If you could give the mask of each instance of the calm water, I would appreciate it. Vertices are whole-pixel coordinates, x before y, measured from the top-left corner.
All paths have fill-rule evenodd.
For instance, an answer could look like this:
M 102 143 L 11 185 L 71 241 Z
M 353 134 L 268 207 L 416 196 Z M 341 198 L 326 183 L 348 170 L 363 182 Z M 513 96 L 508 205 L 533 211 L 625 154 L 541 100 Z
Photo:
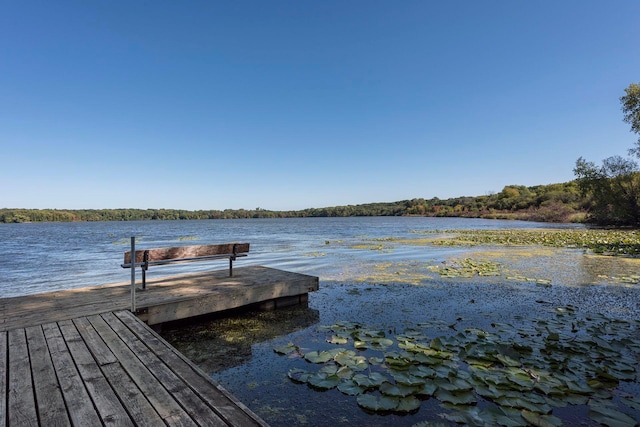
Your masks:
M 363 258 L 398 258 L 425 259 L 438 256 L 444 249 L 398 250 L 391 254 L 349 249 L 349 242 L 356 243 L 369 238 L 396 236 L 416 237 L 410 230 L 474 228 L 514 228 L 553 227 L 553 225 L 511 221 L 402 217 L 375 217 L 371 218 L 322 218 L 177 221 L 144 221 L 124 222 L 0 224 L 0 297 L 5 297 L 128 281 L 131 274 L 120 267 L 124 252 L 129 249 L 130 236 L 138 236 L 137 249 L 144 248 L 243 241 L 252 243 L 249 257 L 237 262 L 237 266 L 257 264 L 315 275 L 333 274 L 347 264 Z M 200 263 L 187 267 L 181 265 L 177 272 L 196 271 L 213 267 Z M 176 267 L 164 267 L 160 274 L 171 274 Z M 327 245 L 326 241 L 342 243 L 339 245 Z M 323 257 L 313 256 L 322 250 Z

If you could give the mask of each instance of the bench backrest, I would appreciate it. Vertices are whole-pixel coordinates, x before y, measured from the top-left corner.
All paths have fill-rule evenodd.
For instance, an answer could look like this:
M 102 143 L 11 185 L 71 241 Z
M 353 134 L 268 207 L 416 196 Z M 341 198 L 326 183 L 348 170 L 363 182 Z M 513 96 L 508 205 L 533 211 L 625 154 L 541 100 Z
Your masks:
M 203 257 L 208 256 L 238 254 L 245 254 L 249 252 L 250 243 L 229 243 L 222 244 L 176 247 L 148 249 L 135 251 L 135 262 L 138 263 L 144 262 L 144 253 L 148 252 L 148 261 L 156 261 Z M 124 264 L 131 264 L 131 251 L 124 252 Z

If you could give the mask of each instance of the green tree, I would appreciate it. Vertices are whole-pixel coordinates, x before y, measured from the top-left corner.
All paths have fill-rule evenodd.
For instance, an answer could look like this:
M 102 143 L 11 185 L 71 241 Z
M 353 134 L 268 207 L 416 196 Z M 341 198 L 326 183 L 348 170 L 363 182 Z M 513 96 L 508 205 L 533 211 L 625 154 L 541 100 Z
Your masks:
M 625 90 L 625 95 L 620 98 L 620 101 L 622 105 L 622 110 L 624 114 L 624 118 L 623 120 L 631 125 L 631 131 L 639 135 L 640 133 L 640 84 L 631 83 Z M 635 145 L 637 146 L 630 150 L 630 153 L 635 155 L 640 158 L 640 135 Z
M 590 197 L 589 221 L 602 224 L 629 225 L 640 226 L 640 170 L 637 163 L 633 160 L 619 156 L 613 156 L 604 160 L 601 167 L 580 157 L 576 162 L 574 173 L 582 193 Z M 631 125 L 631 131 L 640 135 L 640 85 L 632 83 L 625 90 L 625 95 L 620 98 L 621 108 L 624 114 L 623 120 Z M 640 158 L 640 137 L 635 147 L 629 150 L 629 154 Z
M 613 156 L 604 160 L 602 166 L 598 167 L 595 163 L 586 161 L 581 156 L 577 161 L 574 170 L 580 189 L 584 195 L 590 196 L 591 202 L 589 213 L 589 220 L 599 224 L 640 226 L 640 171 L 636 162 L 630 159 L 626 159 L 620 156 Z

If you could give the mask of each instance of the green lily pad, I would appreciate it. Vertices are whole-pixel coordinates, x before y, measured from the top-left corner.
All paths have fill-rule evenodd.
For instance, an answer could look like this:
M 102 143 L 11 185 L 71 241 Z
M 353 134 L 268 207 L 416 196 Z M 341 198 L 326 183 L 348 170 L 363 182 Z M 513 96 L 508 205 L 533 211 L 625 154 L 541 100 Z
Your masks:
M 334 374 L 318 373 L 308 377 L 307 382 L 309 385 L 316 389 L 323 390 L 328 390 L 337 387 L 341 380 L 340 377 Z
M 531 401 L 527 399 L 525 393 L 517 397 L 511 396 L 507 396 L 499 398 L 494 400 L 495 403 L 502 406 L 507 407 L 522 409 L 531 412 L 541 414 L 548 414 L 553 410 L 549 405 L 545 403 L 543 404 Z
M 411 387 L 414 386 L 418 386 L 423 384 L 427 381 L 424 378 L 415 376 L 408 371 L 396 371 L 394 370 L 390 372 L 394 379 L 395 379 L 396 383 Z
M 376 388 L 380 386 L 384 382 L 388 381 L 387 377 L 377 372 L 373 372 L 369 375 L 358 374 L 354 375 L 353 379 L 355 383 L 362 387 L 369 388 Z
M 379 390 L 383 395 L 395 397 L 404 397 L 409 396 L 416 392 L 417 388 L 414 386 L 408 386 L 401 384 L 394 384 L 387 382 L 385 382 L 380 385 Z
M 304 359 L 311 363 L 318 364 L 326 363 L 334 358 L 338 353 L 346 351 L 345 349 L 341 348 L 328 351 L 321 351 L 323 352 L 313 351 L 305 354 Z
M 274 351 L 279 354 L 283 355 L 287 355 L 292 353 L 298 351 L 298 347 L 294 344 L 290 342 L 286 345 L 274 348 Z
M 349 343 L 348 342 L 348 338 L 334 335 L 333 334 L 331 338 L 326 341 L 333 344 L 342 345 Z
M 362 371 L 368 369 L 368 364 L 365 357 L 356 355 L 356 353 L 350 350 L 346 351 L 340 352 L 334 356 L 335 362 L 342 366 L 350 367 L 352 369 L 356 371 Z
M 398 401 L 398 406 L 394 410 L 394 412 L 404 413 L 408 413 L 416 411 L 420 408 L 421 403 L 419 399 L 414 396 L 407 396 L 405 397 L 400 397 Z
M 335 374 L 342 379 L 349 379 L 353 377 L 355 373 L 353 369 L 347 366 L 341 366 L 336 372 Z
M 480 417 L 485 421 L 483 425 L 498 425 L 508 427 L 527 427 L 529 424 L 521 415 L 520 411 L 507 408 L 503 408 L 498 406 L 491 406 L 480 413 Z
M 538 427 L 559 427 L 563 425 L 562 421 L 558 418 L 552 415 L 547 415 L 523 410 L 521 414 L 524 419 L 533 426 Z
M 437 384 L 433 382 L 428 382 L 423 385 L 416 393 L 417 396 L 424 397 L 429 397 L 434 396 L 438 388 Z
M 476 404 L 477 400 L 473 393 L 468 391 L 456 393 L 443 389 L 439 388 L 436 392 L 434 396 L 443 402 L 450 403 L 454 405 L 469 405 Z
M 436 371 L 430 367 L 422 365 L 415 365 L 410 367 L 408 373 L 415 377 L 424 378 L 432 378 L 436 377 Z
M 366 388 L 361 387 L 352 380 L 348 380 L 346 381 L 342 381 L 337 387 L 339 391 L 346 395 L 355 396 L 362 394 L 366 391 Z
M 385 412 L 392 411 L 397 408 L 398 404 L 398 399 L 386 396 L 378 396 L 371 394 L 364 394 L 357 397 L 357 401 L 358 405 L 368 410 L 376 412 Z
M 588 417 L 600 423 L 610 427 L 633 427 L 637 426 L 638 422 L 626 414 L 610 407 L 602 405 L 591 405 L 588 413 Z
M 313 375 L 315 373 L 304 370 L 296 368 L 291 368 L 287 374 L 287 376 L 293 381 L 299 383 L 307 383 L 308 378 Z

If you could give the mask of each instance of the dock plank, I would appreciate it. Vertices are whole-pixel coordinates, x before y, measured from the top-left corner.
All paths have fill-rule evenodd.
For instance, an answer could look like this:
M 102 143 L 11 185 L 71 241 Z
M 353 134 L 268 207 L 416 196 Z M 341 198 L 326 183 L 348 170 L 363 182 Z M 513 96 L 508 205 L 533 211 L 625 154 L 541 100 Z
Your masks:
M 7 333 L 5 332 L 0 333 L 0 426 L 5 426 L 7 422 L 7 362 L 8 358 L 7 337 Z
M 102 421 L 105 426 L 131 426 L 135 425 L 131 421 L 120 401 L 108 382 L 101 370 L 72 321 L 68 320 L 58 323 L 61 332 L 82 379 L 98 413 Z
M 144 394 L 163 420 L 171 425 L 184 426 L 193 426 L 197 425 L 157 379 L 138 358 L 134 352 L 122 341 L 106 322 L 103 318 L 98 315 L 89 317 L 89 321 L 114 353 L 127 373 L 139 389 Z
M 32 372 L 35 397 L 37 404 L 40 423 L 45 425 L 66 426 L 71 426 L 63 397 L 58 386 L 58 381 L 54 367 L 45 338 L 43 330 L 41 326 L 33 326 L 25 329 Z
M 101 425 L 100 418 L 87 391 L 84 383 L 69 352 L 58 325 L 55 323 L 48 323 L 43 325 L 44 334 L 46 338 L 57 375 L 60 387 L 66 403 L 71 420 L 74 425 Z
M 163 338 L 140 322 L 129 311 L 118 311 L 113 314 L 121 319 L 139 338 L 143 342 L 170 366 L 176 374 L 192 387 L 195 392 L 199 394 L 201 398 L 208 402 L 229 425 L 246 426 L 256 426 L 269 427 L 266 423 L 254 414 L 243 404 L 225 389 L 213 380 L 197 366 L 183 355 L 172 348 Z M 237 411 L 238 406 L 244 411 Z M 214 392 L 209 391 L 213 388 Z
M 162 424 L 163 422 L 159 415 L 137 386 L 128 375 L 113 353 L 94 328 L 86 317 L 73 320 L 74 325 L 84 340 L 90 352 L 91 352 L 105 377 L 113 389 L 114 393 L 119 397 L 126 410 L 134 424 L 138 426 L 147 426 L 152 427 Z
M 164 385 L 168 391 L 184 409 L 194 421 L 200 425 L 221 426 L 226 426 L 225 422 L 219 418 L 218 414 L 195 394 L 182 379 L 175 375 L 173 371 L 142 341 L 137 338 L 121 320 L 112 313 L 107 313 L 102 315 L 103 318 L 139 358 L 142 363 L 152 371 L 160 383 Z
M 154 427 L 165 423 L 142 392 L 119 363 L 114 363 L 102 367 L 103 372 L 116 393 L 122 401 L 128 413 L 135 425 L 142 427 Z
M 8 358 L 9 362 L 8 395 L 8 417 L 9 424 L 15 425 L 38 426 L 38 421 L 34 393 L 32 386 L 32 380 L 26 336 L 24 329 L 10 331 L 8 335 L 8 346 L 9 350 Z

